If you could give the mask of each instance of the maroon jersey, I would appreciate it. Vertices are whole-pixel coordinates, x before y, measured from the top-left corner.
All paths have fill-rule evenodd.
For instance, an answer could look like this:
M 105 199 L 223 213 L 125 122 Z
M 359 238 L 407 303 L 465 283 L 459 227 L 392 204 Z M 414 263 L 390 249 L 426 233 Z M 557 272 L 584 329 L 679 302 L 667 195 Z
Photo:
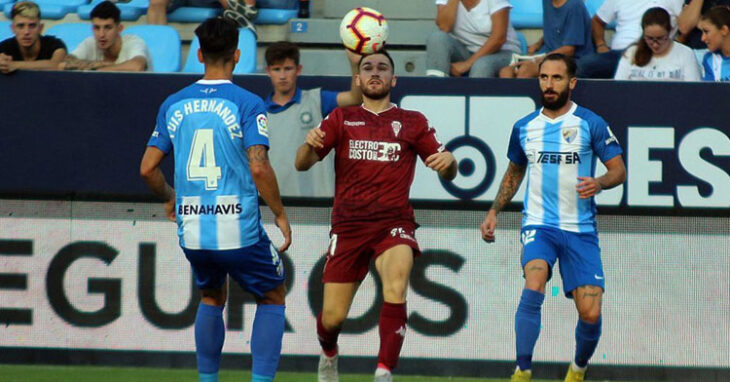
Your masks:
M 325 133 L 324 147 L 316 150 L 320 159 L 325 157 L 331 149 L 335 149 L 336 188 L 332 217 L 333 232 L 341 232 L 368 222 L 396 220 L 414 220 L 413 210 L 408 200 L 410 188 L 414 177 L 417 153 L 423 161 L 430 155 L 444 150 L 444 146 L 437 140 L 434 129 L 430 128 L 425 117 L 419 112 L 401 109 L 394 105 L 381 113 L 374 113 L 361 106 L 337 108 L 321 123 L 320 128 Z

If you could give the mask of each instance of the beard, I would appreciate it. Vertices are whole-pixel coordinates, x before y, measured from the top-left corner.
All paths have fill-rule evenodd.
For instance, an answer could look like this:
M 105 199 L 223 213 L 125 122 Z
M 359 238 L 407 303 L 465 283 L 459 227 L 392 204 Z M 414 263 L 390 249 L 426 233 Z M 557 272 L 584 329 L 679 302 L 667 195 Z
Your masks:
M 557 93 L 558 97 L 551 101 L 546 98 L 546 92 L 543 92 L 541 99 L 543 107 L 549 110 L 557 110 L 563 107 L 568 101 L 570 93 L 569 89 L 565 89 L 563 92 Z M 552 93 L 556 93 L 553 90 Z
M 384 82 L 382 88 L 375 90 L 370 90 L 367 85 L 361 86 L 361 90 L 364 96 L 372 100 L 381 100 L 388 96 L 390 93 L 391 88 L 389 83 Z

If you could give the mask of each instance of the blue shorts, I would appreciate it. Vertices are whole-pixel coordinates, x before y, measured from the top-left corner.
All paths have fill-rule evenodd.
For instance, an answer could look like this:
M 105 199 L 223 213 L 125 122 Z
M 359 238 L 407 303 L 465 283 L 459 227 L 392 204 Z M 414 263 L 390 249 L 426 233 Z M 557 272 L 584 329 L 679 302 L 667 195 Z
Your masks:
M 563 283 L 563 287 L 566 297 L 571 298 L 573 290 L 579 287 L 589 285 L 601 287 L 605 292 L 605 282 L 600 253 L 597 234 L 595 232 L 589 233 L 582 233 L 567 231 L 545 226 L 527 226 L 522 228 L 521 235 L 522 250 L 521 263 L 523 269 L 529 261 L 540 259 L 546 261 L 550 267 L 548 281 L 552 276 L 552 269 L 556 261 L 559 260 L 559 268 Z
M 199 289 L 218 289 L 225 283 L 226 275 L 230 275 L 242 288 L 258 297 L 262 297 L 264 293 L 274 289 L 284 282 L 285 278 L 284 267 L 277 250 L 265 235 L 258 243 L 244 248 L 229 250 L 194 250 L 182 248 L 186 257 L 190 263 L 193 270 L 196 284 Z

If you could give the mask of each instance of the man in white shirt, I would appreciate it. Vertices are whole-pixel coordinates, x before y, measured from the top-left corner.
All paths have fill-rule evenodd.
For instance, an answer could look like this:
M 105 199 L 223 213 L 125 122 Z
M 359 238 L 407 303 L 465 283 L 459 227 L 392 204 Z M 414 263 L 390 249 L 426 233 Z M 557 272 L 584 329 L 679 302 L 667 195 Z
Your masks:
M 102 1 L 91 12 L 92 25 L 94 36 L 86 39 L 59 65 L 59 69 L 70 70 L 128 71 L 139 71 L 152 70 L 152 62 L 146 45 L 140 37 L 132 35 L 120 36 L 124 26 L 120 24 L 120 10 L 111 1 Z
M 636 43 L 642 34 L 641 19 L 644 13 L 649 9 L 655 7 L 662 7 L 668 11 L 676 32 L 676 21 L 683 5 L 683 0 L 606 0 L 592 19 L 592 33 L 596 50 L 595 54 L 585 56 L 578 60 L 577 76 L 581 78 L 613 78 L 619 61 L 625 49 L 632 44 Z M 609 47 L 605 38 L 606 25 L 616 22 L 616 28 Z

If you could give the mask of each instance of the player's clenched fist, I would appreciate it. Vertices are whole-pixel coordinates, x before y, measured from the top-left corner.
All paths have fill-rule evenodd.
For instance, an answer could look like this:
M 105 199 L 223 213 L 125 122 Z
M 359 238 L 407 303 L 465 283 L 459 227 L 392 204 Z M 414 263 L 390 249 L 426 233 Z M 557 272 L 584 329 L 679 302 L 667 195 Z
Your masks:
M 494 210 L 490 210 L 484 220 L 480 227 L 482 235 L 483 240 L 489 243 L 494 242 L 495 238 L 495 231 L 497 224 L 497 215 Z
M 448 151 L 443 151 L 438 153 L 433 154 L 426 158 L 425 164 L 430 168 L 437 172 L 445 170 L 455 161 L 455 159 L 452 153 Z
M 324 141 L 325 133 L 318 127 L 315 128 L 310 130 L 307 135 L 305 141 L 308 145 L 314 148 L 324 148 Z

